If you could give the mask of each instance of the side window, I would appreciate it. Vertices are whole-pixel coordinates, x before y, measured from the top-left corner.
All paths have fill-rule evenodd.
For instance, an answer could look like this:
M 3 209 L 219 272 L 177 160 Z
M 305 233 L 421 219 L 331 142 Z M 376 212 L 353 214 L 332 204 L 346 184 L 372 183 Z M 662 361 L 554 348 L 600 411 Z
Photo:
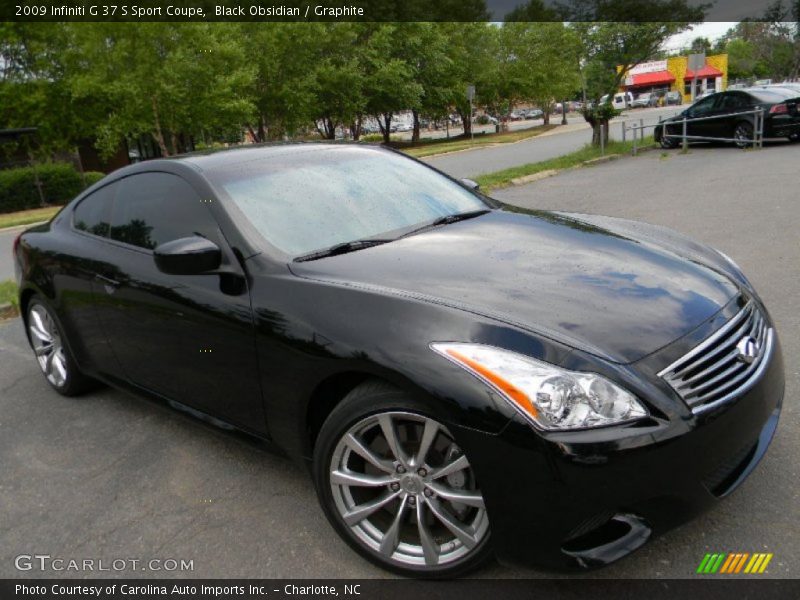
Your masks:
M 109 236 L 111 211 L 117 184 L 111 184 L 105 186 L 83 199 L 76 207 L 73 214 L 73 227 L 78 230 L 102 237 Z
M 724 98 L 722 108 L 724 109 L 733 111 L 746 109 L 749 105 L 747 97 L 736 93 L 729 93 Z
M 217 241 L 217 226 L 207 207 L 189 184 L 179 177 L 171 174 L 154 172 L 135 175 L 123 179 L 115 201 L 111 220 L 110 237 L 115 240 L 151 250 L 162 243 L 197 234 Z
M 704 99 L 695 104 L 692 108 L 691 111 L 693 115 L 698 116 L 706 114 L 712 111 L 717 100 L 717 98 L 713 96 Z

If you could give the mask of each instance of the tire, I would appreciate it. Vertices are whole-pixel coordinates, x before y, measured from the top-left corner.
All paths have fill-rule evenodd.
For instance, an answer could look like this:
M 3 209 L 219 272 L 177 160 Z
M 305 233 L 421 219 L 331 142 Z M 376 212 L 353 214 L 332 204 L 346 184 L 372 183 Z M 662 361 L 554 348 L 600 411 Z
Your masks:
M 52 311 L 38 296 L 34 296 L 28 304 L 26 314 L 26 326 L 28 339 L 44 376 L 46 380 L 55 391 L 65 396 L 75 396 L 83 393 L 96 386 L 96 381 L 81 373 L 68 347 L 64 342 L 65 338 L 62 330 Z
M 797 143 L 800 142 L 800 133 L 796 133 L 789 136 L 788 137 L 789 141 L 793 143 Z
M 753 125 L 745 121 L 741 121 L 735 125 L 733 138 L 734 137 L 736 146 L 740 148 L 745 149 L 752 146 L 752 141 L 745 141 L 753 139 Z
M 670 133 L 664 128 L 661 133 L 659 140 L 659 145 L 664 149 L 673 149 L 677 147 L 678 143 L 674 138 L 669 137 L 665 137 L 665 133 Z
M 351 391 L 332 412 L 322 426 L 314 449 L 313 475 L 318 497 L 326 516 L 336 531 L 353 549 L 372 562 L 394 573 L 417 578 L 449 578 L 464 574 L 477 568 L 492 556 L 489 521 L 477 481 L 466 457 L 458 447 L 446 426 L 432 417 L 430 411 L 401 391 L 381 381 L 368 381 Z M 423 443 L 429 450 L 420 450 Z

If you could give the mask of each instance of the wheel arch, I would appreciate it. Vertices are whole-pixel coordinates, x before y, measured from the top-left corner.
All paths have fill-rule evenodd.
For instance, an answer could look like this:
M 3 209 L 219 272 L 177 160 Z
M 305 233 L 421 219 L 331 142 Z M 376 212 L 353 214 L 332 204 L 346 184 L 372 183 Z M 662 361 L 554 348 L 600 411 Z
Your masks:
M 348 370 L 330 375 L 316 384 L 309 397 L 304 414 L 303 424 L 305 435 L 303 451 L 306 456 L 311 456 L 320 430 L 326 419 L 339 403 L 354 389 L 366 381 L 372 379 L 378 379 L 389 382 L 385 379 L 381 378 L 370 372 L 358 370 Z

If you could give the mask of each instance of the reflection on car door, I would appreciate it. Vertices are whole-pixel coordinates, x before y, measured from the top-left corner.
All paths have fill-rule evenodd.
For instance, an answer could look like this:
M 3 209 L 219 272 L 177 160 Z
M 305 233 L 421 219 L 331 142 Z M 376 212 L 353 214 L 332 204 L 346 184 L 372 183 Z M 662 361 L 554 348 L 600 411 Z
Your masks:
M 208 207 L 186 181 L 173 174 L 152 172 L 133 175 L 122 180 L 113 205 L 105 269 L 96 274 L 102 286 L 97 303 L 99 315 L 113 350 L 128 380 L 151 391 L 247 428 L 264 431 L 265 426 L 255 350 L 255 341 L 249 297 L 244 277 L 235 286 L 223 279 L 234 276 L 216 274 L 185 276 L 163 274 L 156 267 L 151 249 L 165 242 L 197 234 L 207 238 L 224 248 L 226 243 Z

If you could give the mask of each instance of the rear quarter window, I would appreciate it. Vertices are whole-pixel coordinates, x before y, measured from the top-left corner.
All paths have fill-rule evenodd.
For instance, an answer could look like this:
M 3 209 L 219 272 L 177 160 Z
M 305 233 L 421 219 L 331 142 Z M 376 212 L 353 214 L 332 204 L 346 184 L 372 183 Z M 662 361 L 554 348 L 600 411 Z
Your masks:
M 92 193 L 79 202 L 73 213 L 72 225 L 74 229 L 102 237 L 108 237 L 110 230 L 110 218 L 116 185 L 110 184 Z

